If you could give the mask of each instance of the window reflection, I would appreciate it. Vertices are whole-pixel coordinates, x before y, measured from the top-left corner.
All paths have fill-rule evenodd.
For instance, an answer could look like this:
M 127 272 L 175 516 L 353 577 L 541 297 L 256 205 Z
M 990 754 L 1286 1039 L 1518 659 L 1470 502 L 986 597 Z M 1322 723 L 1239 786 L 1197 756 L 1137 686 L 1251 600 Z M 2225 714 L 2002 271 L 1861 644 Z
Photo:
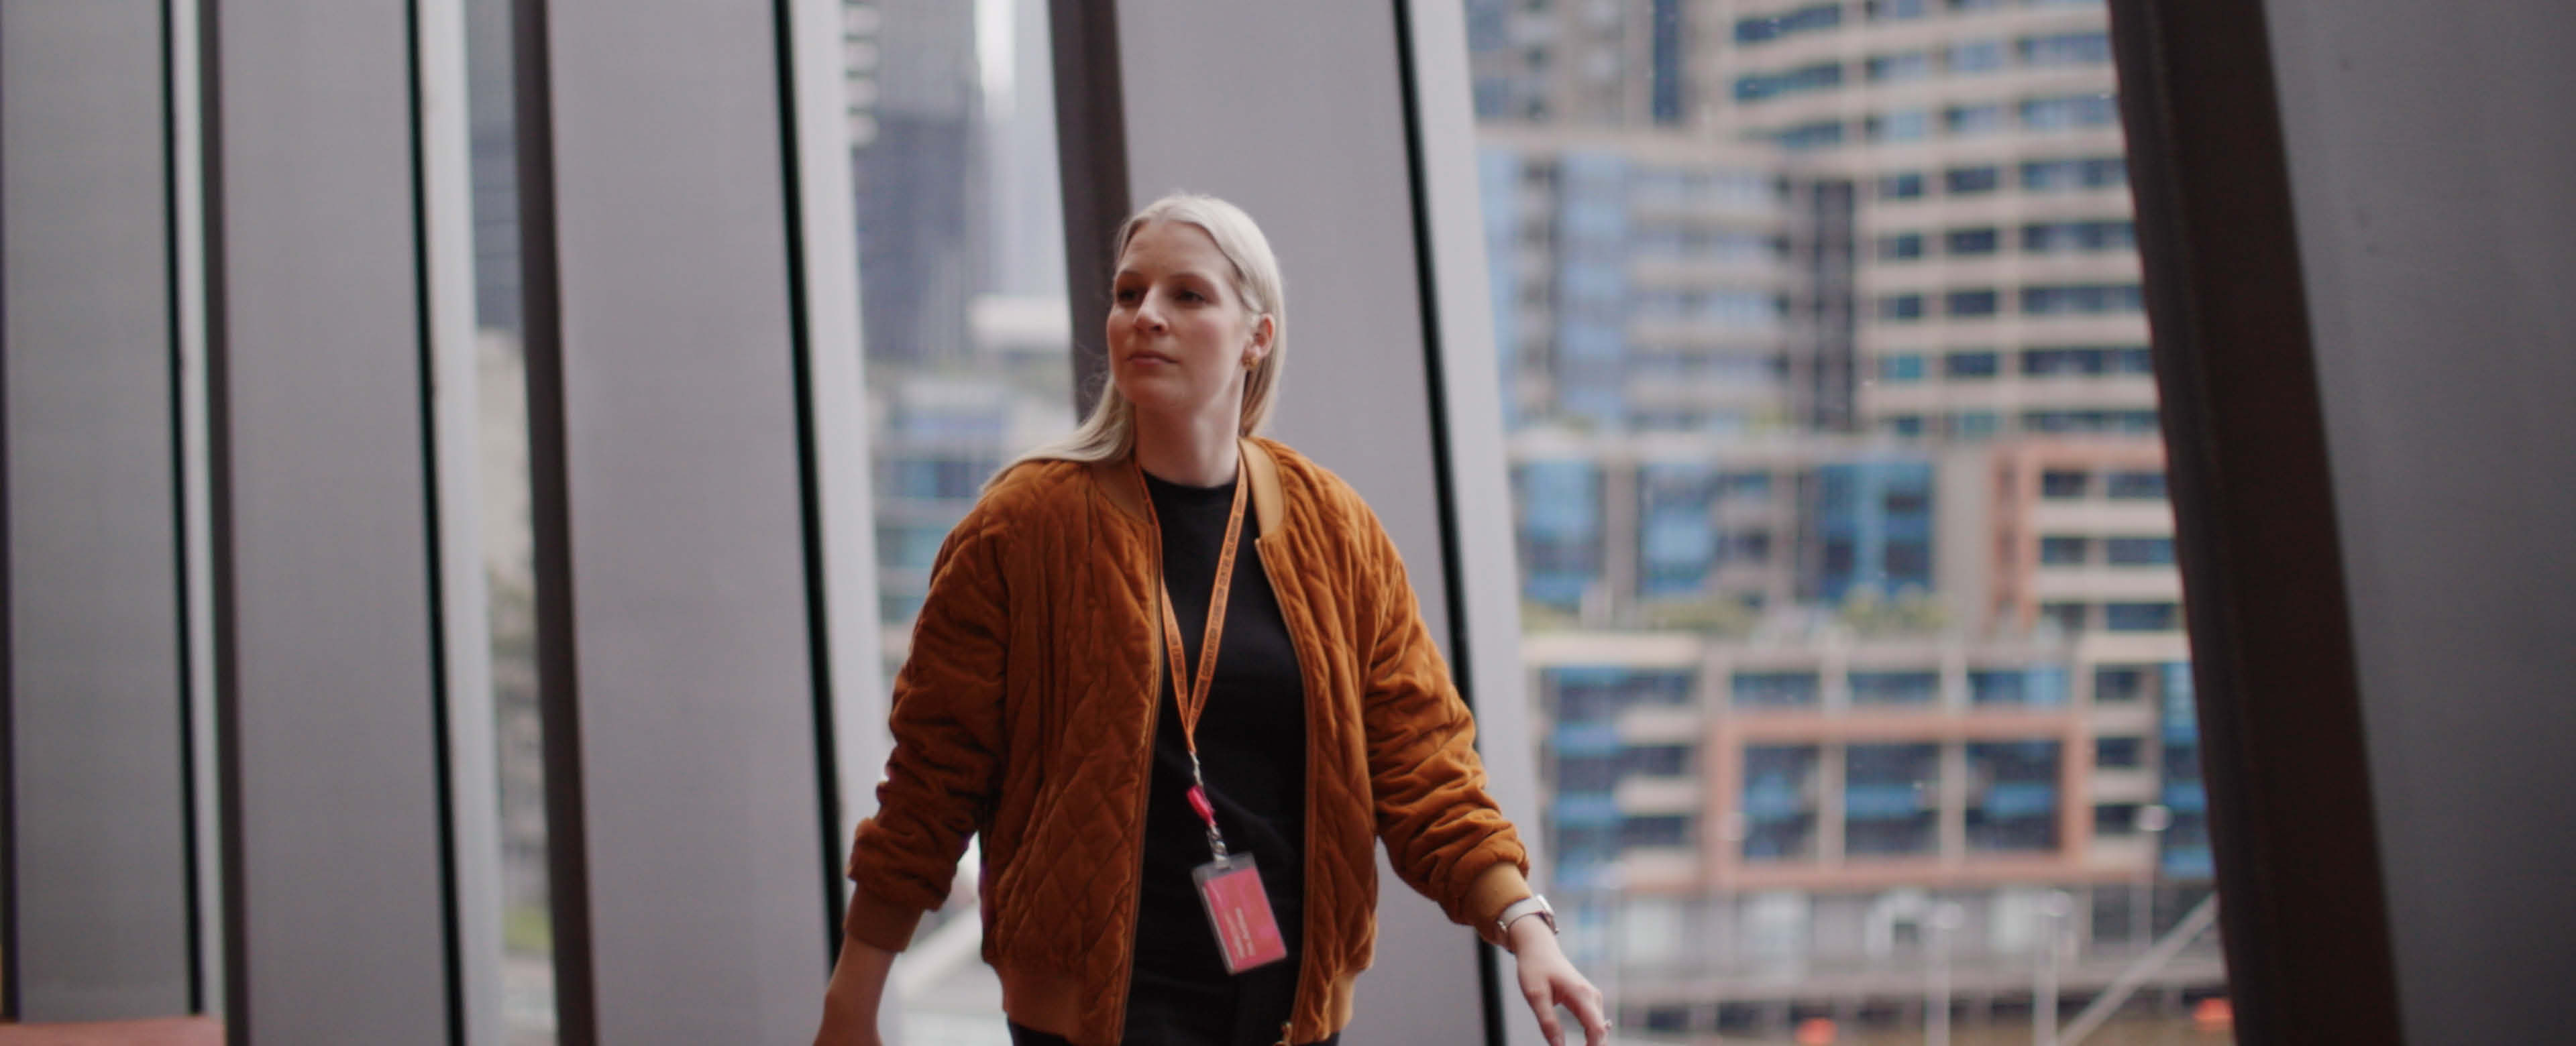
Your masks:
M 1571 951 L 1600 970 L 1623 1026 L 1683 1040 L 1719 1034 L 1782 1042 L 1831 1021 L 1840 1042 L 1919 1042 L 1933 971 L 1946 971 L 1961 1043 L 2029 1037 L 2038 961 L 2071 938 L 2057 974 L 2069 1017 L 2210 896 L 2206 810 L 2108 30 L 2099 0 L 1744 0 L 1596 5 L 1630 12 L 1627 43 L 1608 48 L 1566 4 L 1468 0 L 1467 17 L 1494 302 L 1540 757 L 1550 794 L 1540 817 Z M 2196 1035 L 2193 1005 L 2226 992 L 2214 934 L 2149 970 L 2102 1037 Z

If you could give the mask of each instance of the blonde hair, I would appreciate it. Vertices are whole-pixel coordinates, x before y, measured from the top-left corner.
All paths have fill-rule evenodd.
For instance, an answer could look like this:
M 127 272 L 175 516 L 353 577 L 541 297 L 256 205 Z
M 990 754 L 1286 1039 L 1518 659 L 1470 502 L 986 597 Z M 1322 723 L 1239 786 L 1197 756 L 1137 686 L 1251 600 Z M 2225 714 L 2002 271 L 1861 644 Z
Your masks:
M 1273 326 L 1268 351 L 1246 375 L 1242 395 L 1240 433 L 1248 437 L 1260 431 L 1276 397 L 1284 353 L 1284 284 L 1276 257 L 1258 225 L 1238 206 L 1213 196 L 1174 192 L 1148 204 L 1123 222 L 1115 238 L 1113 260 L 1120 258 L 1136 233 L 1151 222 L 1166 221 L 1190 225 L 1207 234 L 1234 269 L 1232 287 L 1251 314 L 1270 316 Z M 995 473 L 987 487 L 1018 466 L 1032 461 L 1057 460 L 1091 463 L 1122 459 L 1134 450 L 1134 405 L 1120 393 L 1114 380 L 1108 380 L 1087 419 L 1070 434 L 1020 455 Z

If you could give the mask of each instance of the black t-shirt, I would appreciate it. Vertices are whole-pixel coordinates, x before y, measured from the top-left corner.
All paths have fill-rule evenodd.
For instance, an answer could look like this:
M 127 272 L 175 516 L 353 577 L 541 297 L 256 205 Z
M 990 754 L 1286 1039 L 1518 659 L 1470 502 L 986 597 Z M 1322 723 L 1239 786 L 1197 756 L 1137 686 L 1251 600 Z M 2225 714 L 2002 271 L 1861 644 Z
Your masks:
M 1281 610 L 1256 551 L 1257 519 L 1247 503 L 1214 680 L 1196 731 L 1202 770 L 1229 852 L 1253 854 L 1292 959 L 1274 966 L 1292 969 L 1300 947 L 1307 738 L 1302 676 Z M 1138 973 L 1149 981 L 1212 984 L 1229 979 L 1190 871 L 1212 860 L 1204 825 L 1186 801 L 1191 767 L 1167 654 L 1157 675 L 1163 676 L 1147 812 L 1135 962 Z M 1146 477 L 1161 534 L 1165 577 L 1183 638 L 1187 669 L 1194 675 L 1234 485 L 1191 488 Z

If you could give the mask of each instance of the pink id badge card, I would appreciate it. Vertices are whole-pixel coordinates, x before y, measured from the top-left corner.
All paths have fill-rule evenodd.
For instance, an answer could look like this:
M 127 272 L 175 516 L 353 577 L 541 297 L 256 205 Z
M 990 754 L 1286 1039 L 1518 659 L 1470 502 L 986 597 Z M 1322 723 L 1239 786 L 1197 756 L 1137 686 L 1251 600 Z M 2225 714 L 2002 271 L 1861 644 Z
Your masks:
M 1287 951 L 1251 854 L 1235 854 L 1195 868 L 1192 874 L 1215 933 L 1229 975 L 1238 973 L 1286 958 Z

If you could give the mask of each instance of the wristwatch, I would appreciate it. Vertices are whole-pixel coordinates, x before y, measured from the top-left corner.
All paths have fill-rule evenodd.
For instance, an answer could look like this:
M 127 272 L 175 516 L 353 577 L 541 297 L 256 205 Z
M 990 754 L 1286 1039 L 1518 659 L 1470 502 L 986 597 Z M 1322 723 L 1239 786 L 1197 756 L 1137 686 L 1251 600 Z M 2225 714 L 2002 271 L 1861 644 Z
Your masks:
M 1496 928 L 1498 936 L 1508 942 L 1510 927 L 1515 921 L 1524 916 L 1535 914 L 1543 920 L 1552 933 L 1560 933 L 1552 907 L 1543 895 L 1534 895 L 1508 905 L 1497 917 Z

